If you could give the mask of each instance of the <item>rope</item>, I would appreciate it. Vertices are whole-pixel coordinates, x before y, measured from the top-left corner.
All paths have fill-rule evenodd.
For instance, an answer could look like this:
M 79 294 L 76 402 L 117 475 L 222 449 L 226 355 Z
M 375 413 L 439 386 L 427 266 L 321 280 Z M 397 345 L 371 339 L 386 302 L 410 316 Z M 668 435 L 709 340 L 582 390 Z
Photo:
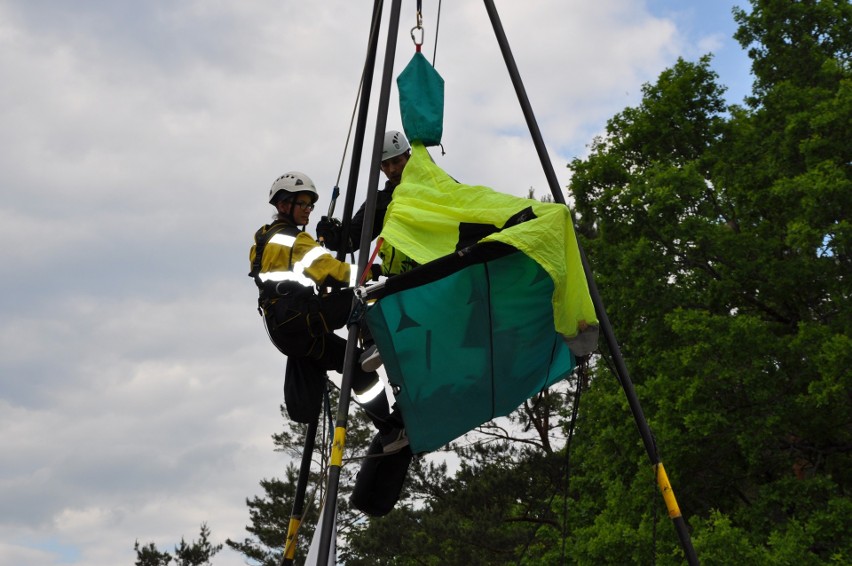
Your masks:
M 362 69 L 362 72 L 357 91 L 355 102 L 350 119 L 349 127 L 346 138 L 344 149 L 342 155 L 335 186 L 338 188 L 345 162 L 345 158 L 347 153 L 355 119 L 357 113 L 358 103 L 360 99 L 363 86 L 364 74 L 366 69 Z
M 335 185 L 335 189 L 329 211 L 328 216 L 332 217 L 334 204 L 339 193 L 339 185 L 345 163 L 345 159 L 347 153 L 359 102 L 361 97 L 361 93 L 363 88 L 364 78 L 367 70 L 366 59 L 359 81 L 358 87 L 348 130 Z M 368 39 L 368 46 L 372 44 L 372 40 L 378 32 L 378 25 L 372 31 Z
M 652 517 L 651 564 L 656 564 L 657 527 L 659 522 L 657 493 L 658 487 L 657 481 L 659 472 L 659 466 L 654 466 L 654 476 L 653 480 L 654 484 L 652 499 Z M 605 355 L 604 352 L 601 352 L 600 358 L 606 364 L 607 368 L 616 378 L 620 385 L 624 386 L 621 375 L 612 364 L 612 360 Z M 656 440 L 652 434 L 652 440 L 657 462 L 661 461 Z
M 562 533 L 561 564 L 565 564 L 566 545 L 568 533 L 568 505 L 570 481 L 570 453 L 571 443 L 574 433 L 579 407 L 581 392 L 586 387 L 588 378 L 587 374 L 588 364 L 588 357 L 581 360 L 577 367 L 577 384 L 569 427 L 565 450 L 565 483 L 563 495 L 563 520 Z
M 435 42 L 433 52 L 432 66 L 435 67 L 436 53 L 437 53 L 438 37 L 440 22 L 441 14 L 441 10 L 442 0 L 439 0 L 437 16 L 436 20 L 435 37 Z M 442 149 L 443 152 L 443 146 Z

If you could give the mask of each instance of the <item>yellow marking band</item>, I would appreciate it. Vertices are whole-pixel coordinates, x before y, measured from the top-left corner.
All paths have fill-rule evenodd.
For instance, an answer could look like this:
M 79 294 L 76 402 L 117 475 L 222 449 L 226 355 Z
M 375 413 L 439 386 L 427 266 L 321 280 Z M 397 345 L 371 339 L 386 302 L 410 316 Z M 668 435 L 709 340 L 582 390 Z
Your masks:
M 288 527 L 285 549 L 285 557 L 290 560 L 294 560 L 296 545 L 296 536 L 301 522 L 299 518 L 291 517 Z
M 673 519 L 681 516 L 681 514 L 672 488 L 662 463 L 660 462 L 655 466 L 656 470 L 657 483 L 661 491 L 668 510 L 669 517 Z
M 341 467 L 342 466 L 343 452 L 345 441 L 345 427 L 336 427 L 334 437 L 332 448 L 332 452 L 329 465 Z

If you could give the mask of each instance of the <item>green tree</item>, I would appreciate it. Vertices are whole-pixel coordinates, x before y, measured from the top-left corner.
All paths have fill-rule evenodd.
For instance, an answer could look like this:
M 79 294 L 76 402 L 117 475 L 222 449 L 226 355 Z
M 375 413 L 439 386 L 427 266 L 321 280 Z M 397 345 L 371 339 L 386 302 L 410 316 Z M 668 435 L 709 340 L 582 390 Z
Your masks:
M 208 566 L 213 556 L 223 548 L 223 544 L 213 545 L 209 542 L 210 530 L 205 523 L 201 523 L 199 539 L 188 543 L 182 538 L 179 544 L 174 548 L 174 557 L 167 552 L 160 552 L 154 543 L 150 542 L 146 545 L 140 547 L 138 539 L 135 543 L 134 548 L 137 554 L 136 566 L 168 566 L 174 558 L 176 566 Z
M 140 547 L 138 539 L 134 545 L 134 549 L 137 554 L 137 559 L 134 566 L 168 566 L 171 562 L 173 557 L 167 552 L 160 552 L 154 543 L 150 542 L 146 545 Z
M 846 2 L 755 1 L 750 15 L 737 10 L 738 37 L 754 59 L 755 89 L 747 108 L 722 106 L 721 89 L 706 57 L 695 64 L 680 61 L 645 89 L 642 104 L 621 113 L 608 122 L 607 135 L 595 140 L 590 157 L 570 164 L 583 241 L 648 417 L 658 439 L 683 510 L 694 518 L 696 548 L 721 562 L 816 563 L 849 561 L 852 545 L 843 527 L 849 503 L 852 428 L 849 284 L 850 162 L 850 5 Z M 639 451 L 624 452 L 636 432 L 611 416 L 625 412 L 606 366 L 600 365 L 586 404 L 587 434 L 581 436 L 577 453 L 587 505 L 601 507 L 595 521 L 579 531 L 576 560 L 605 560 L 626 551 L 624 539 L 632 540 L 634 559 L 645 554 L 642 541 L 651 539 L 648 504 L 632 496 L 650 479 Z M 663 539 L 662 553 L 674 552 Z
M 561 474 L 554 469 L 563 464 L 563 453 L 553 449 L 553 435 L 559 432 L 556 416 L 570 399 L 565 383 L 530 400 L 506 420 L 484 424 L 475 432 L 453 443 L 448 452 L 462 457 L 462 472 L 449 476 L 446 463 L 438 459 L 414 458 L 399 504 L 388 516 L 368 519 L 349 506 L 348 499 L 359 464 L 358 458 L 365 450 L 373 429 L 356 411 L 347 434 L 347 454 L 353 453 L 342 469 L 339 503 L 339 558 L 347 564 L 450 564 L 454 563 L 483 564 L 515 563 L 513 557 L 534 539 L 533 533 L 545 524 L 553 526 L 558 520 L 549 510 L 555 490 L 562 489 Z M 253 536 L 241 542 L 227 541 L 228 545 L 255 562 L 271 566 L 278 563 L 282 551 L 297 478 L 296 467 L 290 466 L 284 479 L 263 480 L 264 495 L 247 501 L 253 523 L 246 528 Z M 301 458 L 305 427 L 286 421 L 284 432 L 274 435 L 276 445 L 296 458 Z M 303 560 L 317 522 L 317 504 L 311 504 L 303 519 L 296 554 L 296 562 Z M 315 471 L 310 480 L 311 487 L 324 487 L 324 478 Z M 534 455 L 519 474 L 515 462 L 527 460 L 525 454 Z M 474 485 L 480 475 L 489 479 L 481 486 Z M 314 469 L 324 469 L 326 464 L 318 460 Z M 494 516 L 504 517 L 495 523 Z M 327 447 L 318 449 L 327 453 Z
M 367 527 L 349 540 L 346 564 L 451 565 L 541 564 L 542 546 L 552 549 L 545 541 L 560 540 L 565 526 L 560 494 L 564 493 L 566 476 L 565 441 L 559 422 L 574 397 L 568 391 L 575 383 L 573 377 L 570 382 L 561 384 L 528 401 L 508 417 L 486 424 L 452 444 L 451 448 L 458 458 L 458 469 L 450 477 L 445 464 L 430 464 L 419 467 L 410 474 L 408 489 L 410 499 L 385 517 L 371 519 Z
M 284 550 L 295 494 L 307 426 L 289 421 L 283 404 L 280 409 L 285 422 L 282 431 L 273 435 L 275 450 L 283 452 L 292 458 L 285 469 L 283 478 L 270 478 L 259 481 L 264 493 L 247 500 L 251 523 L 245 529 L 252 535 L 240 541 L 228 538 L 226 545 L 257 563 L 266 566 L 278 566 Z M 346 457 L 341 473 L 338 497 L 338 529 L 341 542 L 345 542 L 347 534 L 362 527 L 363 515 L 349 505 L 349 499 L 360 462 L 375 431 L 369 421 L 353 402 L 350 411 L 346 436 Z M 317 435 L 303 514 L 297 536 L 295 555 L 297 564 L 304 560 L 316 527 L 327 481 L 323 471 L 327 469 L 330 450 L 330 435 L 327 413 L 321 421 Z M 338 400 L 337 392 L 332 389 L 328 407 L 336 407 Z

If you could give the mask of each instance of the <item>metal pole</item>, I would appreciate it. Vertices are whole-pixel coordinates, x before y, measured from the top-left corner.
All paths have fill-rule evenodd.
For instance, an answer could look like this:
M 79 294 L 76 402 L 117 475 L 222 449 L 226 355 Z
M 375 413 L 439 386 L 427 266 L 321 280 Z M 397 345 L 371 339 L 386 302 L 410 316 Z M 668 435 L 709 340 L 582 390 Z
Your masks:
M 673 521 L 679 538 L 689 564 L 698 565 L 699 561 L 692 545 L 688 530 L 676 502 L 672 488 L 656 450 L 656 445 L 642 410 L 595 282 L 585 254 L 578 241 L 583 268 L 602 331 L 616 365 L 616 369 L 647 452 L 655 471 L 655 474 L 670 516 Z M 554 199 L 561 204 L 566 203 L 548 155 L 537 123 L 496 9 L 492 0 L 484 0 L 485 5 L 528 126 L 537 152 Z
M 300 526 L 304 509 L 304 501 L 307 488 L 319 419 L 320 411 L 309 425 L 306 434 L 293 506 L 288 526 L 285 548 L 280 562 L 281 566 L 291 566 L 294 562 L 298 530 Z
M 348 232 L 348 224 L 350 223 L 356 189 L 364 135 L 364 127 L 368 110 L 378 42 L 378 32 L 382 10 L 382 0 L 375 0 L 371 22 L 371 29 L 362 77 L 359 105 L 359 112 L 353 149 L 347 196 L 344 209 L 344 227 Z M 304 501 L 306 493 L 319 418 L 319 413 L 316 419 L 308 425 L 292 511 L 289 523 L 285 547 L 280 561 L 281 566 L 293 566 L 298 532 L 304 511 Z M 345 249 L 341 248 L 337 257 L 341 261 L 345 255 Z M 328 391 L 326 387 L 325 404 L 328 405 Z M 331 208 L 329 214 L 333 213 Z
M 343 260 L 347 252 L 346 248 L 349 240 L 349 232 L 360 171 L 360 166 L 373 79 L 381 19 L 383 8 L 383 0 L 375 0 L 373 10 L 367 55 L 362 75 L 361 95 L 358 107 L 358 114 L 352 148 L 352 153 L 342 220 L 341 237 L 342 241 L 336 256 L 338 260 Z
M 371 239 L 380 170 L 379 165 L 387 119 L 399 23 L 401 0 L 393 0 L 390 13 L 382 81 L 369 180 L 364 221 L 362 228 L 358 268 L 360 273 L 364 271 L 369 254 L 362 251 L 368 250 Z M 353 366 L 357 361 L 355 355 L 355 345 L 358 335 L 358 327 L 352 324 L 349 330 L 344 362 L 344 369 L 328 476 L 327 505 L 336 505 L 344 450 L 346 428 L 351 392 L 351 382 Z M 318 565 L 327 565 L 329 556 L 335 515 L 332 509 L 324 514 L 318 559 Z

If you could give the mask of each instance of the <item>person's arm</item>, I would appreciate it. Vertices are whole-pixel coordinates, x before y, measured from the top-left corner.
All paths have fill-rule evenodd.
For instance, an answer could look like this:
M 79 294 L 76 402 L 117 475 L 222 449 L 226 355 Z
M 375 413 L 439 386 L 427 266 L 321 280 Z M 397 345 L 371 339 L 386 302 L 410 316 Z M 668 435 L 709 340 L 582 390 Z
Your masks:
M 341 287 L 354 286 L 356 268 L 348 264 L 337 260 L 329 251 L 322 247 L 307 233 L 301 232 L 295 239 L 292 250 L 292 264 L 294 273 L 302 273 L 321 287 Z
M 323 217 L 317 225 L 317 236 L 327 248 L 333 251 L 338 251 L 345 245 L 345 253 L 356 251 L 360 248 L 360 241 L 364 220 L 366 203 L 363 203 L 353 216 L 348 230 L 348 243 L 343 242 L 342 225 L 337 219 Z M 393 189 L 382 189 L 377 194 L 376 210 L 371 233 L 371 241 L 376 239 L 382 229 L 386 212 L 392 198 Z

